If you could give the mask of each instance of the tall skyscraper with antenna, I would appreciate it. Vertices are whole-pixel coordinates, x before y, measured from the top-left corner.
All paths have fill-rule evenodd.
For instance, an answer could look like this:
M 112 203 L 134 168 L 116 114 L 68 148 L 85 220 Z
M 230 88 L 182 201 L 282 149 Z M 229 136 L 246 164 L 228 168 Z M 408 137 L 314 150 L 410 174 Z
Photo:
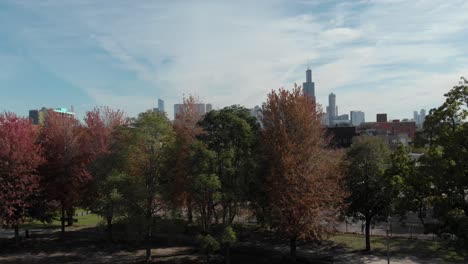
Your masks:
M 312 72 L 310 68 L 308 68 L 306 72 L 306 82 L 303 83 L 303 91 L 305 95 L 307 95 L 315 101 L 316 100 L 315 95 L 315 84 L 316 83 L 312 82 Z

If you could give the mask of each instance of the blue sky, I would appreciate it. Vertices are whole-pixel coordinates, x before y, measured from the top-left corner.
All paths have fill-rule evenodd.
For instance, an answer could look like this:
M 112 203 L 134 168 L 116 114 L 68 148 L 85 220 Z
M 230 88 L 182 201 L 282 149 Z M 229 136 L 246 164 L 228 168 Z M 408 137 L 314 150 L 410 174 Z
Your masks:
M 105 105 L 122 109 L 131 116 L 156 106 L 158 97 L 164 99 L 171 118 L 172 105 L 181 101 L 184 94 L 195 94 L 203 101 L 218 107 L 234 104 L 241 104 L 250 107 L 261 104 L 270 90 L 282 87 L 290 88 L 295 83 L 302 84 L 307 66 L 311 66 L 319 103 L 325 106 L 329 92 L 336 93 L 340 114 L 355 110 L 364 110 L 367 121 L 375 120 L 375 113 L 386 112 L 392 118 L 412 117 L 412 110 L 436 107 L 442 103 L 444 93 L 457 83 L 460 76 L 468 74 L 468 2 L 463 0 L 439 1 L 431 0 L 417 1 L 386 0 L 346 1 L 268 0 L 246 1 L 129 1 L 123 0 L 103 1 L 88 0 L 72 1 L 50 0 L 0 0 L 0 109 L 27 115 L 29 108 L 74 106 L 79 117 L 92 107 Z

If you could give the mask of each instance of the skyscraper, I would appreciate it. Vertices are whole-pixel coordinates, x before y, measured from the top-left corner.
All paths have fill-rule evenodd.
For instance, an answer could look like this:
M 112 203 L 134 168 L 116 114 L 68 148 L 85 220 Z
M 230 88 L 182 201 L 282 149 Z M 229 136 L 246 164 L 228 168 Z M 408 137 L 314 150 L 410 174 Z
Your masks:
M 210 112 L 212 109 L 212 104 L 206 104 L 206 113 Z
M 350 112 L 351 120 L 351 124 L 354 126 L 359 126 L 360 124 L 365 122 L 365 117 L 364 112 L 360 111 L 352 111 Z
M 158 111 L 162 113 L 163 113 L 165 112 L 164 101 L 160 99 L 158 99 Z
M 306 82 L 303 83 L 303 90 L 304 94 L 309 96 L 310 97 L 315 101 L 315 84 L 316 83 L 312 82 L 312 73 L 310 67 L 306 72 Z
M 329 126 L 333 126 L 334 124 L 334 120 L 336 116 L 337 107 L 336 106 L 336 96 L 334 93 L 330 93 L 329 96 L 329 104 L 327 108 L 329 121 Z
M 426 111 L 425 109 L 421 109 L 420 112 L 419 119 L 420 125 L 423 125 L 426 117 Z

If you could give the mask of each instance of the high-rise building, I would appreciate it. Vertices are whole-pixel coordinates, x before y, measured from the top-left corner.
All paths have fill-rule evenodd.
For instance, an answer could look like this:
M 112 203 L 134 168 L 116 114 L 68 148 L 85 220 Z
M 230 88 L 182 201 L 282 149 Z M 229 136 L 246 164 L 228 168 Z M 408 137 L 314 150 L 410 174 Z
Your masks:
M 359 126 L 360 124 L 365 122 L 365 116 L 364 112 L 360 111 L 352 111 L 350 112 L 351 120 L 351 124 L 354 126 Z
M 421 109 L 420 111 L 419 120 L 420 125 L 423 125 L 426 117 L 426 111 L 425 109 Z
M 387 122 L 387 114 L 385 113 L 378 113 L 376 116 L 376 121 L 379 122 Z
M 210 112 L 212 109 L 212 104 L 206 104 L 206 113 Z
M 165 100 L 158 99 L 158 111 L 162 113 L 163 113 L 165 112 L 164 101 Z
M 423 124 L 425 120 L 426 116 L 426 111 L 425 109 L 421 109 L 418 115 L 418 111 L 414 111 L 413 113 L 414 121 L 418 127 L 421 127 Z
M 333 126 L 334 124 L 334 120 L 337 115 L 336 112 L 337 112 L 336 101 L 336 96 L 334 93 L 330 93 L 328 99 L 329 97 L 329 104 L 327 108 L 327 112 L 329 120 L 329 126 Z
M 34 125 L 42 125 L 47 115 L 47 112 L 50 110 L 62 116 L 67 117 L 75 117 L 75 114 L 72 109 L 70 112 L 67 108 L 49 108 L 43 107 L 39 110 L 30 110 L 29 113 L 29 117 Z
M 211 112 L 212 108 L 212 105 L 210 104 L 206 104 L 206 105 L 202 103 L 197 103 L 199 104 L 194 104 L 194 107 L 199 114 L 202 115 L 203 115 L 208 112 L 207 109 L 208 108 L 209 108 Z M 176 116 L 184 110 L 185 105 L 183 104 L 174 104 L 174 118 L 176 118 Z
M 310 68 L 306 71 L 306 82 L 303 83 L 303 90 L 304 94 L 308 96 L 314 100 L 315 102 L 315 84 L 316 83 L 312 82 L 312 72 Z

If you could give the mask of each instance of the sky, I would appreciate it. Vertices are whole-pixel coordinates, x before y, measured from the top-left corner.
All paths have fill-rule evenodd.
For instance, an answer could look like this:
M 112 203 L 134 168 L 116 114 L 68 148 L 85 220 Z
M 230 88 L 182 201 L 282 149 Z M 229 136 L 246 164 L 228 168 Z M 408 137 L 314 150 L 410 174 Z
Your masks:
M 0 111 L 11 111 L 27 116 L 29 109 L 45 107 L 73 107 L 79 117 L 97 105 L 123 109 L 130 117 L 157 106 L 157 98 L 164 99 L 169 118 L 173 118 L 173 104 L 181 102 L 183 97 L 191 94 L 216 108 L 237 104 L 250 108 L 265 101 L 269 91 L 283 87 L 289 89 L 305 81 L 305 71 L 309 66 L 312 70 L 318 103 L 325 107 L 328 103 L 328 93 L 336 93 L 339 114 L 349 113 L 350 109 L 365 111 L 367 121 L 374 121 L 376 113 L 388 113 L 389 118 L 411 118 L 414 110 L 438 107 L 444 100 L 443 94 L 459 82 L 460 76 L 468 76 L 468 0 L 437 0 L 365 0 L 341 1 L 307 0 L 172 1 L 22 0 L 0 0 Z

